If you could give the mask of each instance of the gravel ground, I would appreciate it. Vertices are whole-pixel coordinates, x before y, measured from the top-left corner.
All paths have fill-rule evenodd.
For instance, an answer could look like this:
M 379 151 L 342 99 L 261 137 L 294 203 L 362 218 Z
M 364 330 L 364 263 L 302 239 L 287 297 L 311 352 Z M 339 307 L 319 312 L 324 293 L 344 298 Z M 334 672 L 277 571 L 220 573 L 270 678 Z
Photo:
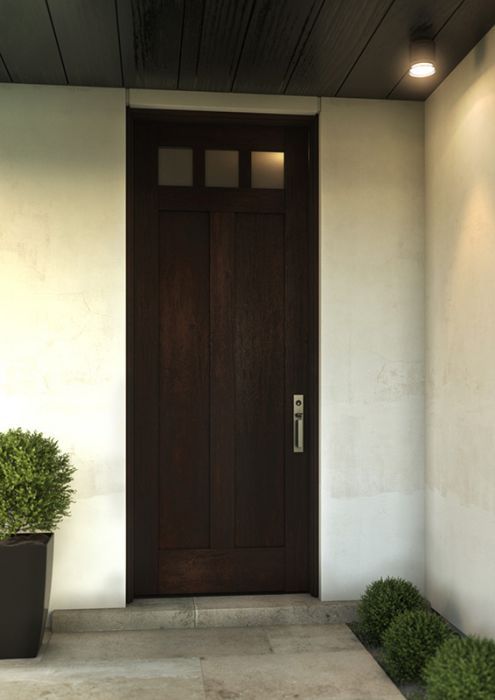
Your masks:
M 415 683 L 399 684 L 393 678 L 392 680 L 403 695 L 408 700 L 426 700 L 426 689 L 423 683 Z M 352 623 L 348 625 L 352 631 L 359 639 L 369 652 L 389 676 L 383 660 L 383 653 L 380 647 L 371 647 L 360 633 L 358 623 Z

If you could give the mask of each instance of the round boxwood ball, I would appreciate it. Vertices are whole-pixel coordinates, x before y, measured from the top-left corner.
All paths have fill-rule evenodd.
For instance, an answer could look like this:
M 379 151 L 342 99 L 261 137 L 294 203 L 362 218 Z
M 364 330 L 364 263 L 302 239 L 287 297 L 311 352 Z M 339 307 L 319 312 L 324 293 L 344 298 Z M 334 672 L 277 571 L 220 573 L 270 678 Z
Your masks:
M 452 633 L 441 617 L 429 611 L 423 610 L 411 610 L 400 614 L 395 617 L 383 635 L 384 659 L 387 670 L 394 679 L 399 682 L 415 681 L 420 679 L 422 672 L 427 661 L 434 656 L 438 649 Z
M 56 528 L 63 517 L 68 514 L 74 494 L 71 484 L 74 472 L 69 456 L 61 451 L 56 441 L 41 434 L 20 429 L 13 429 L 0 434 L 0 541 L 24 533 L 51 532 Z
M 495 696 L 495 641 L 489 639 L 452 637 L 441 646 L 434 657 L 427 663 L 424 672 L 424 676 L 427 686 L 427 700 L 493 700 Z
M 400 613 L 410 610 L 425 609 L 425 602 L 418 589 L 411 583 L 403 579 L 390 577 L 375 581 L 368 586 L 360 601 L 358 608 L 358 615 L 359 629 L 370 645 L 379 645 L 382 641 L 384 633 L 394 618 Z

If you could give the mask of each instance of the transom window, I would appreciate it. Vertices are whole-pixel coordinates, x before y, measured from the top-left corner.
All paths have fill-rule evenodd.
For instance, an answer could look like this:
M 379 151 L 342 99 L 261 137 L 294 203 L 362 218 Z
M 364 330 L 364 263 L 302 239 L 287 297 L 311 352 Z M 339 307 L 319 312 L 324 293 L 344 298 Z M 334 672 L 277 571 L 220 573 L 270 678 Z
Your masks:
M 285 153 L 276 151 L 244 151 L 224 149 L 212 149 L 198 150 L 188 147 L 159 147 L 158 152 L 158 182 L 159 186 L 191 187 L 195 184 L 209 188 L 236 188 L 248 186 L 254 189 L 285 189 Z M 246 174 L 243 183 L 240 173 L 242 167 Z M 200 174 L 200 184 L 195 177 L 195 168 Z M 196 168 L 195 160 L 201 165 Z

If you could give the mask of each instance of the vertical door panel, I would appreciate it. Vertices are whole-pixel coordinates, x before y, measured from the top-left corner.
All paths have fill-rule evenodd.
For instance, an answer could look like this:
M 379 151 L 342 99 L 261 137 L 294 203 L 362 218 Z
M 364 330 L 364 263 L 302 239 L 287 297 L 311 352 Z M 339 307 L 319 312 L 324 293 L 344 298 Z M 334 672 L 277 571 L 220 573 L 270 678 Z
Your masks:
M 284 221 L 281 215 L 237 214 L 235 238 L 235 329 L 235 404 L 236 426 L 235 482 L 236 490 L 236 547 L 282 547 L 284 543 L 284 492 L 285 488 L 284 467 L 284 367 L 285 345 L 284 320 L 285 279 L 284 248 Z
M 211 218 L 210 300 L 211 326 L 211 547 L 219 550 L 234 549 L 234 520 L 235 498 L 234 468 L 235 464 L 235 379 L 233 323 L 234 319 L 233 295 L 234 269 L 235 213 L 212 213 Z
M 208 548 L 210 543 L 209 533 L 210 519 L 209 492 L 210 470 L 209 457 L 210 435 L 210 352 L 209 265 L 210 255 L 208 215 L 202 213 L 162 212 L 160 218 L 159 258 L 160 280 L 160 486 L 160 548 Z

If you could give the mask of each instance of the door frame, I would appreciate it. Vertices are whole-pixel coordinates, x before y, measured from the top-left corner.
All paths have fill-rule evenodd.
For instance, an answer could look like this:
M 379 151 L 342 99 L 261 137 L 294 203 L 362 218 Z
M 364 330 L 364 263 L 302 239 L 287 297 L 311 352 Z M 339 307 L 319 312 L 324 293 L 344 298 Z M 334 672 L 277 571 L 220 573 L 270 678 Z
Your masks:
M 133 374 L 134 352 L 133 346 L 134 328 L 133 310 L 134 306 L 133 251 L 134 221 L 133 154 L 134 122 L 145 120 L 167 122 L 176 121 L 178 117 L 186 124 L 239 124 L 257 126 L 302 126 L 307 129 L 309 146 L 309 178 L 308 229 L 311 259 L 310 266 L 310 337 L 309 341 L 311 365 L 307 431 L 309 436 L 310 454 L 309 458 L 310 470 L 309 577 L 309 593 L 315 597 L 319 596 L 319 212 L 318 115 L 304 116 L 222 112 L 144 109 L 127 107 L 126 116 L 126 602 L 130 603 L 134 598 L 134 535 L 133 531 L 134 467 L 133 461 L 134 433 L 133 398 L 134 379 Z

